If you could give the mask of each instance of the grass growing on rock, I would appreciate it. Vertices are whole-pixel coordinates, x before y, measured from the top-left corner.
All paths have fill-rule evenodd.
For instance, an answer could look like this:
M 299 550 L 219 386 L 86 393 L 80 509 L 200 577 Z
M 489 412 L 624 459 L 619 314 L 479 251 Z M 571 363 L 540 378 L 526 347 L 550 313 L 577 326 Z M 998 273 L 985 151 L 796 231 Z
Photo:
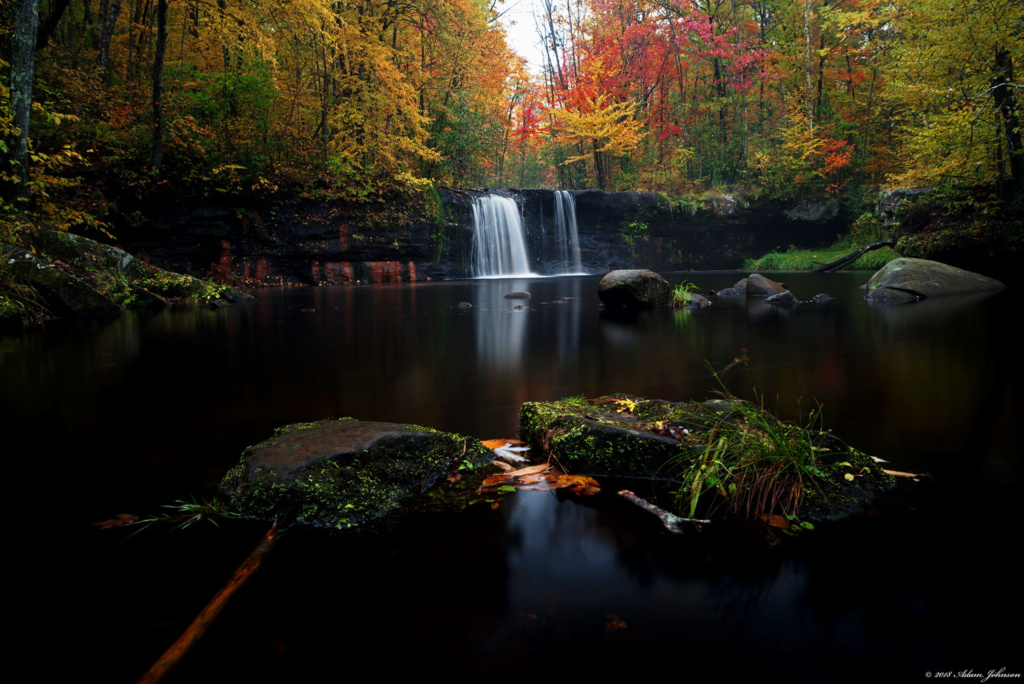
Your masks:
M 895 482 L 871 459 L 820 428 L 820 411 L 814 411 L 805 426 L 781 421 L 763 407 L 723 392 L 722 397 L 702 402 L 676 403 L 617 394 L 583 401 L 576 397 L 553 402 L 526 402 L 520 413 L 520 437 L 535 447 L 535 457 L 553 457 L 566 471 L 595 476 L 637 477 L 671 481 L 679 510 L 690 517 L 710 518 L 719 513 L 752 522 L 772 521 L 775 516 L 817 521 L 841 518 L 862 510 L 876 492 L 890 489 Z
M 753 520 L 774 515 L 798 517 L 805 494 L 817 486 L 816 478 L 828 476 L 821 468 L 832 468 L 820 457 L 831 451 L 827 434 L 813 429 L 821 410 L 813 411 L 806 427 L 781 421 L 760 406 L 727 395 L 724 400 L 728 407 L 724 412 L 718 403 L 700 405 L 699 411 L 707 414 L 710 425 L 704 436 L 705 445 L 682 456 L 669 468 L 680 472 L 681 484 L 676 494 L 678 506 L 694 518 L 702 504 L 712 510 L 724 504 L 738 519 Z

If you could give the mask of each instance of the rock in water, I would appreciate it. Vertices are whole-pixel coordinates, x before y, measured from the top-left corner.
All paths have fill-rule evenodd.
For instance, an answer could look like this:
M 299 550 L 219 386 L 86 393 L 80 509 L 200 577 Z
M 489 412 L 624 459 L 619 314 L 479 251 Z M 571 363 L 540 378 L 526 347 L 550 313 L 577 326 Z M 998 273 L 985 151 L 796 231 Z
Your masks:
M 662 276 L 650 270 L 644 269 L 635 270 L 617 270 L 609 273 L 599 282 L 598 293 L 601 300 L 608 308 L 648 308 L 668 305 L 672 297 L 672 288 Z
M 748 295 L 746 296 L 767 297 L 781 293 L 786 290 L 785 286 L 777 282 L 755 273 L 737 282 L 733 287 L 737 292 Z
M 931 297 L 1001 290 L 1005 288 L 1004 284 L 991 278 L 934 261 L 909 258 L 897 258 L 889 262 L 872 276 L 867 285 L 867 294 L 865 299 L 872 302 L 889 302 L 893 303 L 910 302 Z
M 220 489 L 230 497 L 232 504 L 243 516 L 285 522 L 295 521 L 317 526 L 343 529 L 380 516 L 398 507 L 406 499 L 424 491 L 463 465 L 475 466 L 489 461 L 491 453 L 475 439 L 420 426 L 345 418 L 279 427 L 272 438 L 244 450 L 241 463 L 227 472 Z
M 877 492 L 891 489 L 895 483 L 870 457 L 854 450 L 827 432 L 786 424 L 754 404 L 734 398 L 688 403 L 677 403 L 619 395 L 598 398 L 524 403 L 520 413 L 520 437 L 531 445 L 536 460 L 552 457 L 572 474 L 635 477 L 681 482 L 692 465 L 723 463 L 722 473 L 744 473 L 731 483 L 721 478 L 721 489 L 730 506 L 756 495 L 757 470 L 761 468 L 770 480 L 786 469 L 801 495 L 799 518 L 811 521 L 841 518 L 861 511 Z M 773 513 L 747 509 L 745 516 Z M 784 452 L 788 461 L 779 460 Z
M 765 301 L 770 305 L 788 308 L 794 308 L 800 305 L 800 301 L 788 290 L 784 290 L 781 292 L 767 297 Z

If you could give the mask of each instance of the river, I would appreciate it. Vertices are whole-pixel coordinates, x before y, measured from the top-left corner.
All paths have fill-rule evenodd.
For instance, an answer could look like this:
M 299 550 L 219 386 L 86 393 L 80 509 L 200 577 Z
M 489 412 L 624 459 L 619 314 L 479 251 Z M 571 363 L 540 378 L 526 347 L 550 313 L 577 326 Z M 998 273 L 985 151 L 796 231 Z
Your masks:
M 515 437 L 521 402 L 617 392 L 674 400 L 708 397 L 719 385 L 708 372 L 747 356 L 722 377 L 730 390 L 795 420 L 820 404 L 825 426 L 857 448 L 891 461 L 893 469 L 930 474 L 856 522 L 828 527 L 777 548 L 712 530 L 696 537 L 672 538 L 654 520 L 608 492 L 585 502 L 525 492 L 451 516 L 405 520 L 389 534 L 368 536 L 293 529 L 175 673 L 172 681 L 333 681 L 353 677 L 443 673 L 447 679 L 536 677 L 768 677 L 805 682 L 921 679 L 929 672 L 1022 672 L 1016 625 L 1020 606 L 1018 505 L 1021 468 L 1019 350 L 1008 326 L 1023 313 L 1013 290 L 983 298 L 936 299 L 902 307 L 868 306 L 857 288 L 867 274 L 779 275 L 802 300 L 824 291 L 836 298 L 825 307 L 780 312 L 756 300 L 721 301 L 698 314 L 660 309 L 625 318 L 601 310 L 595 277 L 530 278 L 259 291 L 259 302 L 213 311 L 186 308 L 109 320 L 48 323 L 45 330 L 0 337 L 0 397 L 14 473 L 8 483 L 23 508 L 8 515 L 32 537 L 24 575 L 34 606 L 24 613 L 37 666 L 61 678 L 97 672 L 105 682 L 132 681 L 170 644 L 260 538 L 266 525 L 252 522 L 129 534 L 92 525 L 122 513 L 151 514 L 177 499 L 212 497 L 219 478 L 247 445 L 262 441 L 279 425 L 335 417 L 414 422 L 484 438 Z M 686 273 L 702 292 L 731 285 L 736 273 Z M 504 299 L 512 290 L 530 291 L 531 300 Z

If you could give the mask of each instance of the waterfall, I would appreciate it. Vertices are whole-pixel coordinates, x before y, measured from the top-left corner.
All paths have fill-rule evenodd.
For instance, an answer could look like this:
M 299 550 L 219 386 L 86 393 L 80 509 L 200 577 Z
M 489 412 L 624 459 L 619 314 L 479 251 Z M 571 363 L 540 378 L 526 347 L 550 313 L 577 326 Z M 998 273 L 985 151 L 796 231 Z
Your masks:
M 555 208 L 556 235 L 559 247 L 560 259 L 564 273 L 584 273 L 580 254 L 576 215 L 575 201 L 573 195 L 568 191 L 558 190 L 554 192 Z
M 525 275 L 531 275 L 519 212 L 515 201 L 508 197 L 496 194 L 489 194 L 473 200 L 473 235 L 471 255 L 472 273 L 474 277 Z

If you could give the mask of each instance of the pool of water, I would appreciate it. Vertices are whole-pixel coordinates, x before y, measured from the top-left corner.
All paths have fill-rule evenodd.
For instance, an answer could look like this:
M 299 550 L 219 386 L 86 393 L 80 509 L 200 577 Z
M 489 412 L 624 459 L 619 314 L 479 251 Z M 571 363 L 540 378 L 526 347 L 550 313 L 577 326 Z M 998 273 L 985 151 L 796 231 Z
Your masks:
M 0 337 L 0 398 L 9 460 L 24 480 L 8 480 L 32 525 L 32 554 L 25 580 L 39 598 L 25 616 L 54 673 L 103 672 L 107 681 L 133 681 L 167 648 L 260 538 L 266 526 L 249 522 L 173 533 L 154 529 L 134 536 L 91 526 L 120 513 L 150 514 L 176 499 L 213 496 L 219 478 L 247 445 L 262 441 L 280 424 L 334 417 L 414 422 L 484 438 L 515 437 L 521 402 L 621 392 L 673 400 L 704 398 L 720 387 L 709 371 L 748 357 L 721 377 L 730 390 L 794 419 L 821 405 L 826 427 L 856 447 L 891 461 L 894 469 L 931 474 L 922 485 L 896 495 L 866 517 L 773 549 L 730 529 L 677 539 L 662 531 L 654 519 L 609 493 L 582 501 L 526 492 L 459 513 L 403 519 L 387 533 L 361 536 L 292 529 L 179 669 L 174 681 L 254 680 L 335 681 L 348 676 L 443 673 L 448 679 L 619 675 L 754 676 L 813 682 L 924 677 L 926 672 L 1022 672 L 1016 630 L 1021 592 L 1015 555 L 1021 459 L 1019 353 L 1010 327 L 1023 311 L 1016 293 L 927 301 L 904 307 L 868 306 L 857 289 L 866 275 L 779 275 L 801 300 L 823 291 L 835 297 L 829 306 L 780 312 L 756 300 L 720 301 L 698 314 L 663 309 L 623 317 L 602 310 L 593 276 L 260 291 L 257 303 L 215 311 L 184 309 L 106 321 L 49 324 L 43 332 Z M 732 285 L 738 274 L 686 273 L 703 291 Z M 503 297 L 516 289 L 532 293 L 528 301 Z

